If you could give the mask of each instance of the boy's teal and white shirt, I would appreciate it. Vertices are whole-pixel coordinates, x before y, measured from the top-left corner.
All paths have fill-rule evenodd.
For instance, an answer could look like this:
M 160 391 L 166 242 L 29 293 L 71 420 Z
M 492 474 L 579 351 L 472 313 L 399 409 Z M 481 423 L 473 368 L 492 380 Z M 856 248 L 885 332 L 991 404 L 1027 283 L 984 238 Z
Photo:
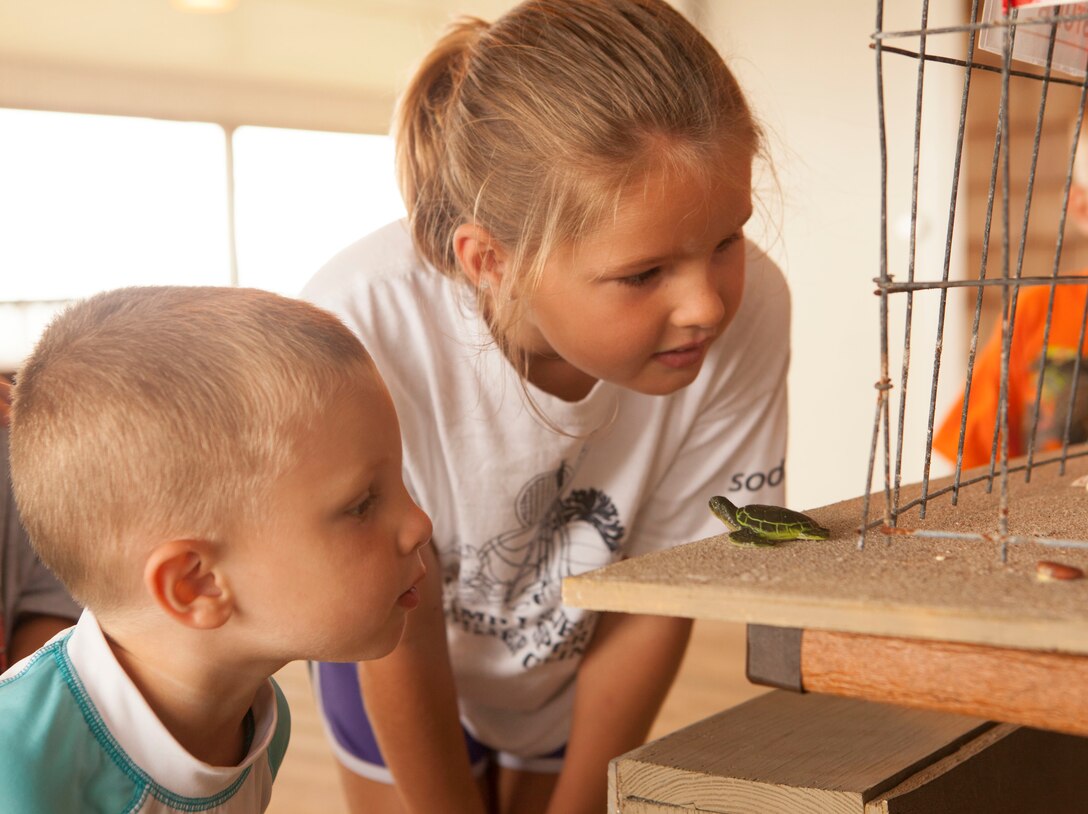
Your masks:
M 271 679 L 259 690 L 251 711 L 252 732 L 247 756 L 238 766 L 218 767 L 201 762 L 186 751 L 165 728 L 115 658 L 94 616 L 85 610 L 78 623 L 0 677 L 0 809 L 21 814 L 57 814 L 61 812 L 261 812 L 267 807 L 274 778 L 287 748 L 290 728 L 289 710 L 281 691 Z

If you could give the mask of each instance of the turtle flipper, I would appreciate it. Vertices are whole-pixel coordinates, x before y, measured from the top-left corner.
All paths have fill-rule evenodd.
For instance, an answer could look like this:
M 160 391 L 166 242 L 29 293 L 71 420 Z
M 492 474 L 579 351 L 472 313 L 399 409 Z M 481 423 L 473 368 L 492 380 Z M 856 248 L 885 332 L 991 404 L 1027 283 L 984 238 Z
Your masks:
M 733 544 L 744 547 L 773 547 L 775 543 L 766 539 L 751 529 L 746 528 L 742 528 L 730 533 L 728 537 Z

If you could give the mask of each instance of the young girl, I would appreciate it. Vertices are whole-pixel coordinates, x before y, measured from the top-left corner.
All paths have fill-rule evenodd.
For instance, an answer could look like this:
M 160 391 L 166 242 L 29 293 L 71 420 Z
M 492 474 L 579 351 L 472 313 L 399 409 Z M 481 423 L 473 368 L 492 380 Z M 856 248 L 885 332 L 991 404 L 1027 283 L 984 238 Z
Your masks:
M 723 532 L 706 507 L 710 495 L 731 492 L 737 503 L 782 501 L 790 313 L 782 273 L 742 235 L 752 211 L 751 170 L 761 133 L 734 78 L 706 40 L 663 0 L 530 0 L 493 23 L 464 20 L 438 42 L 399 104 L 396 125 L 398 171 L 410 216 L 348 247 L 314 278 L 303 295 L 338 314 L 364 339 L 393 395 L 403 428 L 406 484 L 435 522 L 422 607 L 411 616 L 402 645 L 389 658 L 360 665 L 320 664 L 315 669 L 315 688 L 354 812 L 598 813 L 605 808 L 608 760 L 642 743 L 679 667 L 691 626 L 688 620 L 584 612 L 561 605 L 561 579 L 619 560 Z

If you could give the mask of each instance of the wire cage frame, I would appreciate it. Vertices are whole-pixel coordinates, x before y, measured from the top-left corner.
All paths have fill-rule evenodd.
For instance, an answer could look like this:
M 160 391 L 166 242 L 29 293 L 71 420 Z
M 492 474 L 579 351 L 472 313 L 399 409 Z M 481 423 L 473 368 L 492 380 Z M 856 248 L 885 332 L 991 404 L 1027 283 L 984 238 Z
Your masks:
M 1059 449 L 1042 450 L 1037 438 L 1046 367 L 1039 370 L 1025 454 L 1009 462 L 1009 367 L 1019 293 L 1026 286 L 1049 287 L 1043 344 L 1044 355 L 1049 349 L 1057 286 L 1088 286 L 1088 276 L 1060 276 L 1069 203 L 1088 90 L 1088 55 L 1082 70 L 1064 72 L 1052 64 L 1060 31 L 1088 24 L 1088 6 L 1049 6 L 1027 15 L 1008 0 L 995 0 L 997 12 L 984 20 L 980 0 L 971 0 L 966 23 L 928 28 L 929 0 L 922 0 L 919 28 L 908 30 L 884 30 L 884 1 L 877 0 L 872 48 L 875 53 L 881 196 L 879 276 L 875 280 L 880 312 L 880 376 L 857 546 L 864 549 L 867 532 L 877 529 L 884 534 L 995 542 L 1004 563 L 1009 544 L 1034 543 L 1056 547 L 1088 549 L 1088 541 L 1009 534 L 1009 482 L 1015 475 L 1029 481 L 1035 467 L 1056 466 L 1063 476 L 1069 459 L 1088 456 L 1088 449 L 1072 449 L 1072 422 L 1078 385 L 1088 374 L 1083 357 L 1088 310 L 1086 299 Z M 935 63 L 962 69 L 962 86 L 940 280 L 917 279 L 920 150 L 926 67 Z M 995 126 L 979 268 L 969 280 L 950 278 L 953 237 L 965 205 L 959 192 L 971 83 L 980 72 L 1000 75 L 1000 95 Z M 1024 274 L 1025 252 L 1049 90 L 1057 85 L 1072 86 L 1078 93 L 1055 231 L 1055 243 L 1049 274 Z M 896 280 L 889 271 L 888 211 L 889 175 L 885 59 L 912 60 L 917 62 L 909 229 L 905 280 Z M 934 431 L 949 295 L 960 288 L 975 294 L 954 473 L 947 484 L 931 485 Z M 906 411 L 915 295 L 935 291 L 939 297 L 920 495 L 907 499 L 902 496 Z M 988 466 L 982 470 L 964 471 L 964 442 L 978 347 L 984 291 L 1000 291 L 1001 365 L 997 412 Z M 946 494 L 955 506 L 963 488 L 1001 490 L 993 528 L 968 532 L 899 527 L 899 517 L 915 508 L 924 519 L 928 501 Z M 1024 177 L 1014 178 L 1010 164 L 1010 86 L 1013 79 L 1037 83 L 1039 99 L 1028 166 Z M 1030 66 L 1014 60 L 1015 41 L 1029 29 L 1033 38 L 1046 37 L 1046 58 Z M 890 321 L 893 306 L 902 308 L 903 327 L 902 364 L 892 380 Z M 966 53 L 953 56 L 929 51 L 929 42 L 938 35 L 961 34 Z M 986 31 L 1001 43 L 998 66 L 980 58 L 977 42 Z M 877 491 L 872 487 L 878 459 L 882 459 L 882 511 L 876 520 L 870 514 Z M 1023 184 L 1022 217 L 1014 219 L 1009 208 L 1014 186 Z M 1000 244 L 999 258 L 990 257 L 991 235 L 996 230 Z

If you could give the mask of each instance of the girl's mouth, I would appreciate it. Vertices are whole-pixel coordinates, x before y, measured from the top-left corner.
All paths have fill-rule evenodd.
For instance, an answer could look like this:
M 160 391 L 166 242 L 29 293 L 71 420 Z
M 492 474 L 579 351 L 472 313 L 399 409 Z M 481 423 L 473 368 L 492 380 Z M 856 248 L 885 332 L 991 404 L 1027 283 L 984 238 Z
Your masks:
M 653 357 L 668 367 L 676 369 L 683 369 L 701 363 L 709 344 L 709 339 L 705 339 L 698 342 L 688 344 L 666 351 L 655 353 Z

